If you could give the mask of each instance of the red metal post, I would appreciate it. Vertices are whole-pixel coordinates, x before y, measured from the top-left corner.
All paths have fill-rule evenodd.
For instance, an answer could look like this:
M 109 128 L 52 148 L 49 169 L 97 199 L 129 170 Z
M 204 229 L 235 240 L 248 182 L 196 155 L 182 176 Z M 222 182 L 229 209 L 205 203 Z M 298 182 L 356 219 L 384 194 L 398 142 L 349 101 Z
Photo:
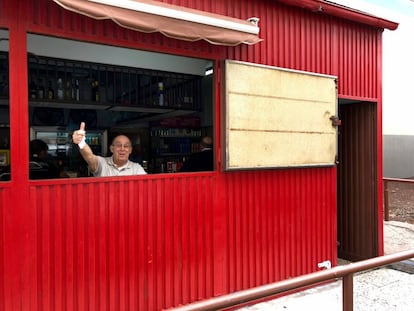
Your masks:
M 29 188 L 27 184 L 29 171 L 28 154 L 28 102 L 27 49 L 27 41 L 25 23 L 19 22 L 27 19 L 25 12 L 25 4 L 21 1 L 10 2 L 9 21 L 9 76 L 10 96 L 9 100 L 10 116 L 10 143 L 12 147 L 10 155 L 11 171 L 11 198 L 20 198 L 12 201 L 12 205 L 0 207 L 4 209 L 5 216 L 4 237 L 4 266 L 6 290 L 4 304 L 0 304 L 0 310 L 2 305 L 7 310 L 30 310 L 29 301 L 33 301 L 29 296 L 34 292 L 31 287 L 34 283 L 32 263 L 33 265 L 33 235 L 32 226 L 35 212 L 30 208 L 29 199 Z M 3 256 L 2 250 L 0 250 L 0 256 Z

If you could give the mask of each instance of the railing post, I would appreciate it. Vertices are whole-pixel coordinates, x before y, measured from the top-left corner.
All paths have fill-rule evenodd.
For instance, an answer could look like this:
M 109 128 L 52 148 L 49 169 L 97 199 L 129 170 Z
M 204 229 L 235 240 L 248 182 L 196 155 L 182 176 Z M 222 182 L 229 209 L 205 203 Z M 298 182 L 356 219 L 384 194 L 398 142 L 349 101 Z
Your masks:
M 389 198 L 388 181 L 384 179 L 383 178 L 384 192 L 384 219 L 385 221 L 389 221 Z
M 343 311 L 353 311 L 353 303 L 354 305 L 353 298 L 353 274 L 351 273 L 343 276 L 342 285 L 342 294 Z

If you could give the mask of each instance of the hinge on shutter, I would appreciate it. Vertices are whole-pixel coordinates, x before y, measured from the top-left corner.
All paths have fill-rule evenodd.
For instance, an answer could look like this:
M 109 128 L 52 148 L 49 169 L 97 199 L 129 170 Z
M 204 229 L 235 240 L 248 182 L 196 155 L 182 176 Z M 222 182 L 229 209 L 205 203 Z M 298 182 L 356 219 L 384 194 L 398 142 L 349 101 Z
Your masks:
M 330 119 L 332 123 L 332 126 L 336 127 L 341 125 L 341 120 L 336 116 L 331 116 Z

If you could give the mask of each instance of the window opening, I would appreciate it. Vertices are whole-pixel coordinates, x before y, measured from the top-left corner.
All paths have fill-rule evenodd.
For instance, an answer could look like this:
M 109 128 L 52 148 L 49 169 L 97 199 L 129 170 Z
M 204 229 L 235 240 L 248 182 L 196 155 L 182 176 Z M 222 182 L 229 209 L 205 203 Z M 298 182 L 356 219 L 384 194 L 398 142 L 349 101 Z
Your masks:
M 211 117 L 212 103 L 202 98 L 212 98 L 212 76 L 199 75 L 72 60 L 29 54 L 28 60 L 29 86 L 29 114 L 30 140 L 40 139 L 47 144 L 47 152 L 48 166 L 58 167 L 59 175 L 54 177 L 86 177 L 91 175 L 85 162 L 80 155 L 78 148 L 71 140 L 73 131 L 79 128 L 80 122 L 86 122 L 86 141 L 96 155 L 111 156 L 109 145 L 113 137 L 120 133 L 128 135 L 134 148 L 130 160 L 139 162 L 148 173 L 170 173 L 179 172 L 181 167 L 191 154 L 200 150 L 200 141 L 203 136 L 212 134 L 213 127 Z M 48 174 L 31 174 L 30 179 L 51 178 Z M 34 170 L 39 168 L 32 164 L 29 169 Z
M 11 179 L 10 162 L 10 122 L 9 99 L 9 68 L 8 45 L 8 32 L 4 30 L 0 30 L 0 50 L 2 51 L 0 54 L 0 181 L 7 181 Z

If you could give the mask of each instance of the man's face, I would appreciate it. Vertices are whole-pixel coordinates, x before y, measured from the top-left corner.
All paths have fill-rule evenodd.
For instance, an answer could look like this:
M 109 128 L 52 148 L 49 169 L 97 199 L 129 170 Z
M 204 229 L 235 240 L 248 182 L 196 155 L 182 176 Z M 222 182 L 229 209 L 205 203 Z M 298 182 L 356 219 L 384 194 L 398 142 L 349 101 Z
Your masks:
M 47 150 L 41 150 L 40 152 L 39 150 L 38 157 L 40 159 L 45 159 L 47 156 Z
M 127 161 L 132 150 L 131 143 L 128 137 L 122 135 L 115 138 L 111 146 L 110 145 L 110 149 L 113 154 L 113 159 L 116 164 L 123 163 Z

